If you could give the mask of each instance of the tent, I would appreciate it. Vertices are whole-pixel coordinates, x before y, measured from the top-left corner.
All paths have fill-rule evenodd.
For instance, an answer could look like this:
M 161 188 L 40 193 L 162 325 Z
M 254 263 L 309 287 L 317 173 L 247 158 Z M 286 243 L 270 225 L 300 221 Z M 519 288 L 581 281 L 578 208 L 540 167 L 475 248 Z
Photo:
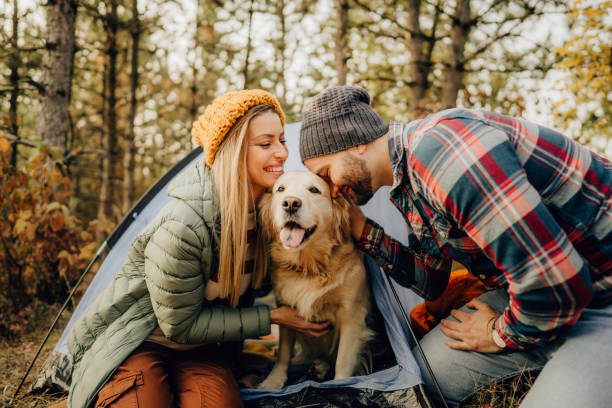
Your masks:
M 266 401 L 265 406 L 299 406 L 309 402 L 317 406 L 404 406 L 421 407 L 430 405 L 423 391 L 421 375 L 411 351 L 410 332 L 397 302 L 398 298 L 404 309 L 408 311 L 423 300 L 411 291 L 387 279 L 382 270 L 367 256 L 366 262 L 376 303 L 383 317 L 386 333 L 395 356 L 396 365 L 367 375 L 319 383 L 311 381 L 305 381 L 288 386 L 280 391 L 269 391 L 254 389 L 241 389 L 242 395 L 247 404 Z M 75 309 L 69 322 L 53 351 L 46 361 L 30 390 L 39 391 L 50 388 L 68 391 L 72 368 L 66 342 L 67 335 L 73 324 L 107 285 L 124 263 L 130 244 L 135 237 L 168 201 L 167 183 L 198 160 L 203 158 L 202 150 L 198 147 L 166 173 L 138 202 L 102 246 L 100 254 L 105 247 L 110 248 L 97 273 Z M 389 188 L 381 188 L 372 199 L 362 208 L 365 214 L 383 226 L 388 234 L 406 244 L 407 232 L 401 215 L 388 199 Z M 285 166 L 286 170 L 306 170 L 299 157 L 299 123 L 287 125 L 285 130 L 289 157 Z M 391 289 L 390 284 L 394 286 L 395 292 Z

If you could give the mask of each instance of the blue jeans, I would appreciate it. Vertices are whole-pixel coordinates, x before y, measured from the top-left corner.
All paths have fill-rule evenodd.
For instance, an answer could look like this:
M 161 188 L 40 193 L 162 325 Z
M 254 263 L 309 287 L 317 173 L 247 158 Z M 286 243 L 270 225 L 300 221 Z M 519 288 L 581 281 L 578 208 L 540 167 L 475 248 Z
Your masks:
M 506 351 L 496 354 L 452 350 L 443 343 L 449 338 L 441 332 L 438 325 L 423 338 L 420 343 L 423 350 L 445 397 L 450 404 L 457 404 L 467 399 L 479 388 L 494 382 L 510 378 L 524 371 L 536 373 L 541 371 L 531 389 L 521 404 L 520 408 L 565 407 L 612 407 L 612 309 L 612 305 L 597 309 L 587 308 L 583 312 L 579 321 L 562 337 L 544 346 L 537 346 L 527 350 Z M 498 289 L 481 295 L 480 299 L 498 311 L 503 311 L 509 302 L 505 289 Z M 415 348 L 413 352 L 420 367 L 426 388 L 434 398 L 437 395 L 432 380 L 425 369 L 420 355 Z M 465 307 L 461 310 L 473 312 Z

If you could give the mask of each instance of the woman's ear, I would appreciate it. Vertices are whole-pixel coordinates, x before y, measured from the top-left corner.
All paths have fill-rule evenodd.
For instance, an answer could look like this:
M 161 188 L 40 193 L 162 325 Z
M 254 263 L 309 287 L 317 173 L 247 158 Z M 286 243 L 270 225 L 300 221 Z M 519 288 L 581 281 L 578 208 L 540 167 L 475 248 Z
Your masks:
M 257 214 L 258 222 L 258 226 L 266 241 L 271 241 L 274 234 L 271 207 L 272 194 L 268 192 L 263 194 L 257 204 L 258 208 Z
M 350 218 L 348 210 L 349 204 L 347 200 L 341 195 L 340 195 L 332 200 L 333 222 L 334 229 L 336 234 L 336 238 L 338 242 L 343 242 L 347 240 L 351 239 L 351 233 Z

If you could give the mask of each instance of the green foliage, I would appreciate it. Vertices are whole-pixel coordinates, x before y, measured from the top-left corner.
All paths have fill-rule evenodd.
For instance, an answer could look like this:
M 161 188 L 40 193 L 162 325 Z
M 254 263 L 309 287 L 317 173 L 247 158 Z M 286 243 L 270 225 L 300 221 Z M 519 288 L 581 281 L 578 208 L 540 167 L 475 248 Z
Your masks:
M 133 197 L 138 197 L 174 163 L 193 147 L 190 136 L 191 125 L 213 98 L 227 91 L 249 86 L 271 90 L 282 102 L 289 122 L 299 121 L 303 104 L 315 94 L 337 82 L 335 51 L 335 37 L 338 26 L 335 1 L 280 1 L 248 0 L 172 2 L 153 0 L 139 6 L 139 74 L 134 132 L 135 147 Z M 82 149 L 83 154 L 73 155 L 68 163 L 78 199 L 78 214 L 84 221 L 97 218 L 102 180 L 101 157 L 112 158 L 111 184 L 112 206 L 106 213 L 111 223 L 123 217 L 123 153 L 130 142 L 130 94 L 132 11 L 131 2 L 123 0 L 79 1 L 75 32 L 76 43 L 70 107 L 71 128 L 68 136 L 67 153 Z M 463 87 L 459 92 L 459 103 L 464 106 L 497 110 L 505 113 L 522 115 L 528 92 L 520 73 L 533 78 L 551 56 L 541 40 L 531 48 L 513 46 L 539 18 L 544 19 L 560 0 L 499 2 L 494 0 L 472 1 L 471 31 L 465 49 Z M 411 35 L 408 22 L 411 15 L 409 3 L 383 0 L 350 0 L 348 14 L 348 83 L 366 87 L 372 96 L 372 105 L 386 119 L 411 120 L 411 42 L 420 35 Z M 18 51 L 19 70 L 18 133 L 11 131 L 8 111 L 10 106 L 9 58 L 0 58 L 0 129 L 38 144 L 35 124 L 39 121 L 36 81 L 40 76 L 44 24 L 25 8 L 19 12 L 21 50 L 13 50 L 9 41 L 11 12 L 9 6 L 0 17 L 5 23 L 6 36 L 0 36 L 0 42 L 7 50 L 2 57 Z M 437 111 L 449 61 L 449 42 L 456 2 L 422 2 L 419 7 L 420 33 L 434 42 L 422 44 L 430 69 L 424 97 L 416 105 L 425 112 Z M 117 77 L 114 83 L 117 102 L 115 106 L 116 132 L 109 153 L 101 142 L 108 119 L 102 109 L 109 104 L 104 95 L 110 83 L 105 76 L 109 59 L 107 33 L 112 3 L 117 5 Z M 20 144 L 17 161 L 30 157 L 29 147 Z M 251 47 L 247 64 L 247 44 L 250 37 Z M 524 61 L 529 56 L 534 63 Z
M 0 311 L 0 336 L 7 336 L 25 330 L 28 318 L 22 310 L 34 298 L 50 303 L 62 301 L 86 264 L 94 255 L 97 246 L 92 224 L 85 229 L 73 213 L 77 202 L 73 195 L 73 184 L 66 174 L 64 166 L 51 158 L 48 150 L 42 150 L 25 164 L 23 169 L 14 168 L 9 162 L 11 147 L 8 141 L 0 135 Z
M 458 2 L 443 2 L 421 1 L 417 7 L 419 28 L 416 32 L 409 24 L 413 2 L 401 2 L 352 0 L 350 14 L 352 32 L 350 44 L 354 55 L 349 61 L 351 82 L 364 86 L 373 94 L 373 106 L 387 119 L 410 120 L 441 109 L 442 90 L 449 80 L 447 75 L 451 60 L 451 33 L 457 26 L 455 14 Z M 476 1 L 470 0 L 470 17 L 466 23 L 468 30 L 462 61 L 458 68 L 461 73 L 457 105 L 469 108 L 479 108 L 520 116 L 525 110 L 527 96 L 541 84 L 537 82 L 553 65 L 554 59 L 550 52 L 551 38 L 537 38 L 535 28 L 551 29 L 538 23 L 561 11 L 562 2 L 558 0 L 534 1 Z M 414 62 L 411 53 L 411 44 L 420 40 L 423 54 L 418 64 L 428 71 L 423 100 L 411 101 L 411 88 L 419 85 L 412 75 L 410 67 Z
M 581 143 L 590 143 L 593 148 L 598 148 L 597 143 L 603 139 L 607 141 L 612 135 L 612 21 L 609 14 L 612 7 L 612 0 L 607 0 L 596 2 L 576 0 L 569 6 L 570 12 L 569 17 L 572 21 L 571 38 L 561 47 L 554 52 L 561 58 L 556 66 L 568 75 L 558 83 L 558 89 L 564 93 L 564 97 L 554 105 L 557 115 L 557 120 L 562 127 L 568 129 L 574 128 L 580 136 L 578 138 Z M 594 140 L 597 136 L 600 140 Z
M 34 86 L 30 83 L 30 79 L 40 74 L 40 67 L 42 63 L 42 30 L 33 17 L 35 5 L 30 3 L 18 2 L 18 10 L 13 9 L 14 3 L 6 1 L 0 9 L 0 131 L 7 131 L 12 134 L 28 138 L 32 136 L 35 118 L 29 112 L 32 106 L 36 105 L 38 95 Z M 17 118 L 11 118 L 11 94 L 16 91 L 20 100 L 16 110 Z M 12 21 L 15 11 L 18 22 L 18 27 L 13 27 Z M 10 77 L 14 68 L 15 78 Z

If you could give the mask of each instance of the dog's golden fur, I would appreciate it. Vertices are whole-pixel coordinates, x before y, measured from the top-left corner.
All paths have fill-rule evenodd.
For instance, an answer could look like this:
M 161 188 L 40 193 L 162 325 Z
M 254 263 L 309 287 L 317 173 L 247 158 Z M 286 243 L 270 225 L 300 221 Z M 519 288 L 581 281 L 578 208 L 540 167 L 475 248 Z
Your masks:
M 275 294 L 279 303 L 295 308 L 303 318 L 313 321 L 329 321 L 334 327 L 328 334 L 318 338 L 308 337 L 281 327 L 280 331 L 279 354 L 273 370 L 259 387 L 267 389 L 281 389 L 286 380 L 286 371 L 290 363 L 295 340 L 300 344 L 303 359 L 314 361 L 316 369 L 321 377 L 326 373 L 325 361 L 335 363 L 335 378 L 344 378 L 352 375 L 358 363 L 360 354 L 365 344 L 374 334 L 366 325 L 366 317 L 370 306 L 369 291 L 362 253 L 355 248 L 351 237 L 348 204 L 344 198 L 331 199 L 329 189 L 325 181 L 313 173 L 305 172 L 288 172 L 278 179 L 271 192 L 260 199 L 258 215 L 260 227 L 270 240 L 271 271 Z M 285 231 L 284 239 L 280 231 L 288 225 L 305 231 L 303 242 L 300 235 L 291 241 L 286 238 L 296 230 Z M 291 210 L 291 202 L 300 205 Z

